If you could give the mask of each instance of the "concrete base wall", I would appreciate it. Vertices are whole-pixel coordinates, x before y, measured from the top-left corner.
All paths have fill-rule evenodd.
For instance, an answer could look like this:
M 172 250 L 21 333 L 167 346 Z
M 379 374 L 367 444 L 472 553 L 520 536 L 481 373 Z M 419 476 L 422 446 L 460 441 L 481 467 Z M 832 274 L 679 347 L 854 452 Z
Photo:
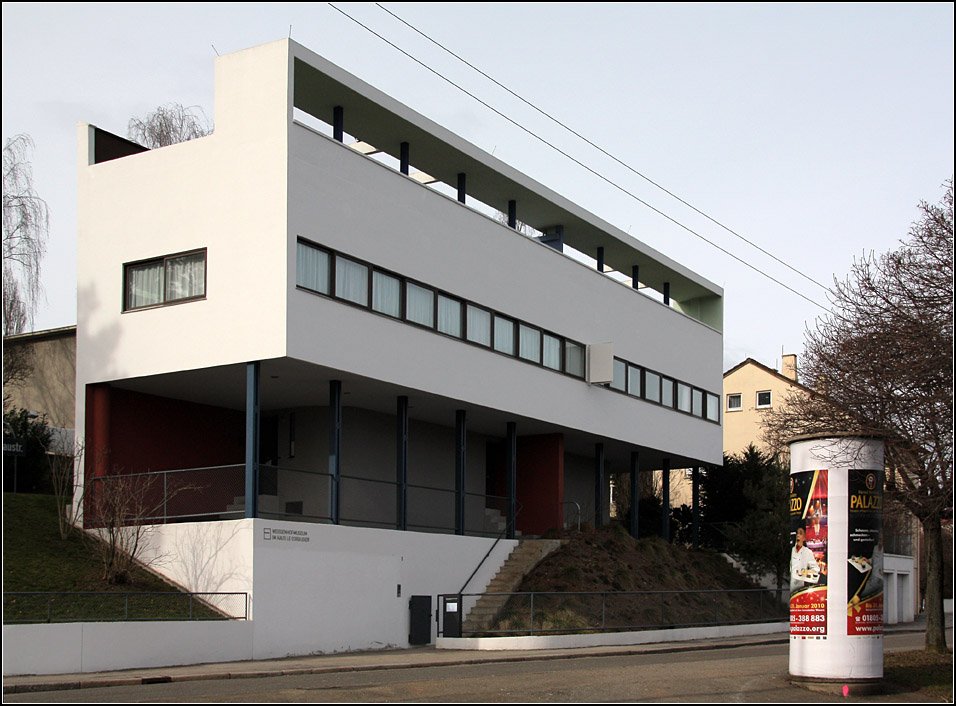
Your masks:
M 191 664 L 216 661 L 234 661 L 251 659 L 253 655 L 253 624 L 247 621 L 221 622 L 192 622 L 71 623 L 40 625 L 4 625 L 3 630 L 3 672 L 4 676 L 36 674 L 78 673 L 133 668 Z
M 515 650 L 552 649 L 603 646 L 622 646 L 714 638 L 784 633 L 788 631 L 789 624 L 783 622 L 749 625 L 704 627 L 608 633 L 465 638 L 437 638 L 436 647 L 440 649 L 500 650 Z

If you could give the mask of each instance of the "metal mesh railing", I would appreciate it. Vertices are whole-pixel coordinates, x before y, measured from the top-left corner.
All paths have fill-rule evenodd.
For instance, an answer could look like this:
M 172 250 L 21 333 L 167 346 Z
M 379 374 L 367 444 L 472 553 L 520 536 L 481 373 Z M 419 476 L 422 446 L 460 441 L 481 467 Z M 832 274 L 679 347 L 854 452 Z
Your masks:
M 3 620 L 4 624 L 35 623 L 145 621 L 244 620 L 248 618 L 248 593 L 236 592 L 10 592 L 3 594 Z
M 442 598 L 457 598 L 460 605 L 470 606 L 460 627 L 462 636 L 484 636 L 610 632 L 788 621 L 789 617 L 788 589 L 740 589 L 732 590 L 606 592 L 541 592 L 462 594 Z

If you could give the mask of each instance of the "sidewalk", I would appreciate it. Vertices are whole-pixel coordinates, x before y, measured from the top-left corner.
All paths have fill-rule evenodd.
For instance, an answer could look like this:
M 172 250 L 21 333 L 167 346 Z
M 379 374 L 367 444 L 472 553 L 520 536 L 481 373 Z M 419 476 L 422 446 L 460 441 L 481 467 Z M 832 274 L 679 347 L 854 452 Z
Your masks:
M 252 678 L 258 677 L 364 671 L 501 662 L 565 659 L 595 656 L 666 653 L 786 643 L 789 637 L 785 632 L 772 635 L 735 637 L 640 645 L 538 650 L 503 651 L 437 650 L 433 646 L 394 650 L 357 652 L 223 663 L 214 663 L 74 674 L 3 677 L 3 694 L 201 680 Z M 886 626 L 885 633 L 923 632 L 926 621 L 918 620 L 912 623 Z M 947 627 L 952 625 L 951 616 L 947 616 Z

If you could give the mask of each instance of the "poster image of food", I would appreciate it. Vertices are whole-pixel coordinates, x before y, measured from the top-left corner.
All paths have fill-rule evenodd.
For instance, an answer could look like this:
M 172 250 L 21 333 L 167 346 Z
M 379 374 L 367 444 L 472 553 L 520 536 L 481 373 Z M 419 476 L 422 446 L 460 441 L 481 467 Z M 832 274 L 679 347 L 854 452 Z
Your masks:
M 883 470 L 862 470 L 850 469 L 848 479 L 848 514 L 847 635 L 880 635 L 883 631 L 883 606 L 884 602 L 883 573 L 882 502 Z
M 791 473 L 789 503 L 791 556 L 790 563 L 790 632 L 791 636 L 816 637 L 827 636 L 827 531 L 828 471 L 824 469 Z

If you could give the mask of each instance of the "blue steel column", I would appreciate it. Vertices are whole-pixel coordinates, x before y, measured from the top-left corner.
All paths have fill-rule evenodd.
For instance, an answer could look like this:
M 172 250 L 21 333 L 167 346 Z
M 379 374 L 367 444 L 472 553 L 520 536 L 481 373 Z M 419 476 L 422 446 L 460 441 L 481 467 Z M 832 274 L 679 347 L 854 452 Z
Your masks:
M 466 173 L 458 173 L 457 178 L 457 198 L 460 203 L 465 204 L 466 202 Z
M 661 518 L 661 537 L 666 541 L 670 542 L 670 528 L 669 524 L 670 506 L 670 458 L 664 458 L 662 464 L 662 495 Z
M 397 421 L 396 428 L 397 432 L 396 459 L 396 500 L 397 504 L 396 525 L 398 530 L 407 530 L 407 484 L 408 462 L 408 396 L 397 396 Z
M 517 228 L 516 205 L 516 200 L 508 200 L 508 226 L 512 228 Z
M 637 289 L 639 288 L 639 265 L 634 264 L 636 265 L 632 265 L 632 288 Z
M 335 106 L 333 109 L 333 138 L 340 142 L 344 142 L 344 111 L 342 106 Z
M 338 380 L 331 380 L 330 384 L 329 407 L 329 429 L 330 433 L 329 450 L 330 502 L 330 519 L 333 524 L 340 524 L 341 437 L 342 425 L 342 383 Z
M 604 489 L 605 477 L 604 472 L 605 458 L 604 447 L 603 443 L 595 443 L 595 487 L 594 504 L 595 508 L 594 517 L 594 528 L 603 527 L 604 511 Z
M 507 449 L 506 474 L 508 507 L 507 512 L 507 539 L 514 539 L 516 527 L 516 473 L 517 459 L 516 422 L 507 422 L 507 439 L 506 443 Z
M 456 534 L 465 535 L 465 504 L 466 482 L 466 457 L 467 447 L 466 410 L 456 410 L 456 430 L 455 434 L 456 442 L 455 460 L 456 474 L 455 519 Z
M 693 524 L 693 545 L 694 549 L 699 549 L 700 511 L 700 468 L 695 466 L 692 471 L 692 502 Z
M 259 453 L 259 418 L 260 414 L 259 391 L 259 380 L 260 362 L 247 362 L 246 371 L 246 412 L 245 455 L 245 518 L 253 518 L 257 517 L 258 483 L 259 469 L 258 465 Z
M 629 530 L 630 534 L 634 539 L 638 538 L 639 491 L 638 485 L 639 477 L 639 451 L 632 451 L 630 459 L 630 525 Z

